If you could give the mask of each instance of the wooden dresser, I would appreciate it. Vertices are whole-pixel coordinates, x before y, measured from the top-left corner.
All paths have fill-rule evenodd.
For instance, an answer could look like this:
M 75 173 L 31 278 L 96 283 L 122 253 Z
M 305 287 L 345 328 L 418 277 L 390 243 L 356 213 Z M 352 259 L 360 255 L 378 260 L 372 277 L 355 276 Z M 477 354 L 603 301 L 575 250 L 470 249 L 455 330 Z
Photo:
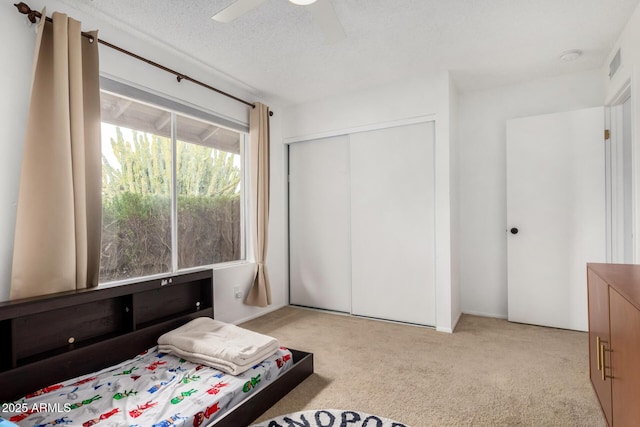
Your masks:
M 591 381 L 609 425 L 618 427 L 639 425 L 640 421 L 640 265 L 606 264 L 587 264 L 589 319 L 589 357 Z

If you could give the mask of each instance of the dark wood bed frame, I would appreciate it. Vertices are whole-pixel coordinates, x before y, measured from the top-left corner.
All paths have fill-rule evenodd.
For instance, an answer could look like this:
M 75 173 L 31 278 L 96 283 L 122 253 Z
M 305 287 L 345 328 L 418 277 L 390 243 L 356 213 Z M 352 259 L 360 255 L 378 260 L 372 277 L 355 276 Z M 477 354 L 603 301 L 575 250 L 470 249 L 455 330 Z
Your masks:
M 214 317 L 212 270 L 203 270 L 119 286 L 67 292 L 38 297 L 0 303 L 0 336 L 3 344 L 0 348 L 0 402 L 13 401 L 41 388 L 96 371 L 130 358 L 155 345 L 160 335 L 198 317 Z M 306 378 L 313 373 L 313 354 L 292 349 L 294 365 L 274 381 L 239 404 L 214 423 L 215 427 L 230 427 L 247 426 Z

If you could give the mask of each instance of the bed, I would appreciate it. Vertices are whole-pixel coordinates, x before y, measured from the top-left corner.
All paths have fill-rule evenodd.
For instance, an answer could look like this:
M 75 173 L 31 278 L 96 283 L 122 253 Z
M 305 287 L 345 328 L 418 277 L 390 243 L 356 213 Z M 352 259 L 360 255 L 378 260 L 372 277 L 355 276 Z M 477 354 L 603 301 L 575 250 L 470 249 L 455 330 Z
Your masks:
M 58 423 L 69 425 L 71 410 L 63 404 L 79 406 L 99 393 L 87 397 L 95 386 L 109 388 L 112 402 L 131 400 L 122 407 L 112 405 L 104 408 L 97 405 L 101 398 L 92 401 L 90 414 L 77 412 L 73 415 L 83 420 L 78 425 L 113 424 L 118 416 L 128 413 L 127 423 L 144 415 L 144 421 L 137 424 L 163 426 L 180 425 L 189 417 L 189 425 L 214 425 L 218 427 L 235 427 L 248 425 L 313 372 L 313 354 L 283 347 L 275 354 L 237 378 L 229 376 L 212 368 L 203 367 L 157 351 L 156 343 L 159 336 L 199 317 L 214 317 L 212 270 L 203 270 L 115 287 L 68 292 L 42 297 L 0 303 L 0 335 L 8 346 L 0 351 L 0 402 L 4 402 L 0 416 L 6 418 L 21 416 L 42 402 L 42 414 L 32 416 L 28 425 L 37 425 L 42 415 L 44 426 L 46 410 L 59 414 Z M 247 391 L 223 398 L 221 383 L 235 382 Z M 153 399 L 146 399 L 155 386 L 168 388 L 162 404 L 153 405 Z M 157 382 L 147 388 L 132 384 L 140 380 L 142 371 L 147 371 L 149 379 Z M 198 387 L 187 388 L 191 381 L 202 381 Z M 180 390 L 174 393 L 169 383 L 179 384 Z M 118 385 L 108 384 L 119 372 Z M 62 401 L 50 399 L 53 395 L 67 399 Z M 30 399 L 17 400 L 30 394 Z M 89 388 L 81 392 L 81 384 Z M 205 399 L 207 394 L 216 401 Z M 99 380 L 100 373 L 107 376 Z

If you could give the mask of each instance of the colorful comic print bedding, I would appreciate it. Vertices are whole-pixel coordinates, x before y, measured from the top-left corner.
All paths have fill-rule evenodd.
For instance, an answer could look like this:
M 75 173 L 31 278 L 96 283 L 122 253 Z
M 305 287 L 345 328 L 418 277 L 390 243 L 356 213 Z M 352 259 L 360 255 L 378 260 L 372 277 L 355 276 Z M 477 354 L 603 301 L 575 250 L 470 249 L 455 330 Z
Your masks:
M 192 363 L 168 354 L 160 353 L 154 347 L 129 360 L 95 373 L 83 376 L 39 390 L 12 404 L 6 405 L 10 412 L 3 412 L 2 417 L 21 426 L 38 427 L 61 426 L 123 426 L 138 427 L 205 426 L 216 420 L 226 411 L 269 383 L 289 368 L 293 363 L 291 352 L 281 347 L 276 353 L 242 374 L 235 376 L 205 366 Z

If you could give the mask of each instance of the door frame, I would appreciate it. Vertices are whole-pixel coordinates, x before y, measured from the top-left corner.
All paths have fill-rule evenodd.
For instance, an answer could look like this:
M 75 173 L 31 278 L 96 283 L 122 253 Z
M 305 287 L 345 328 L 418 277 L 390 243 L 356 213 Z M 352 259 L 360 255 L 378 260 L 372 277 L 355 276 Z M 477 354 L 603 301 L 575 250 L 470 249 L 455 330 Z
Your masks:
M 607 257 L 607 262 L 622 263 L 634 263 L 638 258 L 638 251 L 636 247 L 636 231 L 638 226 L 636 216 L 638 200 L 636 187 L 638 175 L 637 170 L 638 162 L 636 158 L 637 154 L 634 142 L 634 132 L 633 119 L 634 103 L 631 80 L 629 79 L 624 83 L 619 91 L 605 106 L 605 128 L 610 131 L 610 138 L 606 141 L 605 150 L 606 207 L 607 221 L 606 227 Z M 624 216 L 629 214 L 625 210 L 625 185 L 631 186 L 627 194 L 630 199 L 630 218 L 629 224 L 625 224 Z M 630 175 L 624 177 L 624 165 L 620 168 L 619 162 L 626 159 L 625 154 L 629 155 L 631 161 L 630 170 Z M 624 149 L 619 145 L 624 145 L 624 131 L 629 131 L 630 153 L 624 153 Z M 632 112 L 628 119 L 624 118 L 623 106 L 627 101 Z M 630 248 L 624 243 L 625 233 L 631 232 Z M 619 185 L 621 172 L 623 185 Z M 623 212 L 619 211 L 622 205 Z

